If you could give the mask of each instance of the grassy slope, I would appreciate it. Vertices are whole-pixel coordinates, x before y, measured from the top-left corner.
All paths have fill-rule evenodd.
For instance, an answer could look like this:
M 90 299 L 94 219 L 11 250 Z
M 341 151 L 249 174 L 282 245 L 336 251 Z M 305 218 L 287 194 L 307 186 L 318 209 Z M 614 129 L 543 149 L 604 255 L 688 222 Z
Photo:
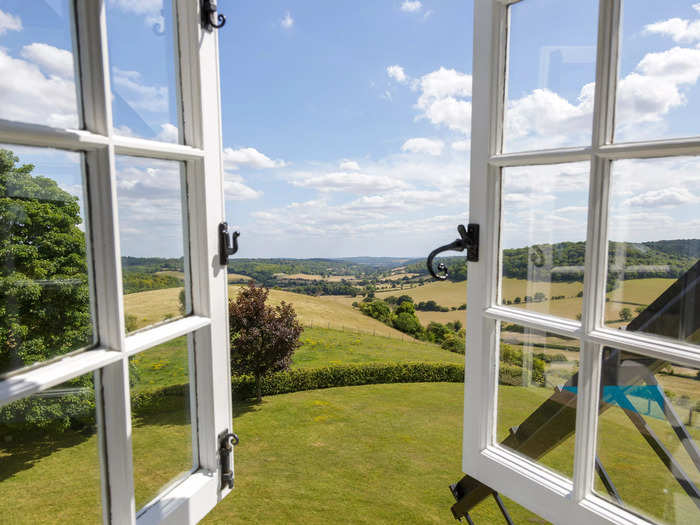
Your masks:
M 314 368 L 337 364 L 352 364 L 376 362 L 435 362 L 464 363 L 464 356 L 447 351 L 434 344 L 410 341 L 401 341 L 391 338 L 352 333 L 316 328 L 306 328 L 301 338 L 302 345 L 296 352 L 293 359 L 293 368 Z
M 351 307 L 351 301 L 339 301 L 329 296 L 316 297 L 277 290 L 270 290 L 270 304 L 279 304 L 282 300 L 293 304 L 300 320 L 304 325 L 320 326 L 331 328 L 351 330 L 403 339 L 408 337 L 398 331 L 362 314 Z M 129 294 L 124 297 L 126 315 L 135 315 L 138 320 L 137 324 L 139 328 L 159 322 L 169 315 L 174 318 L 178 316 L 180 287 Z M 233 285 L 229 287 L 229 297 L 234 298 L 240 286 Z

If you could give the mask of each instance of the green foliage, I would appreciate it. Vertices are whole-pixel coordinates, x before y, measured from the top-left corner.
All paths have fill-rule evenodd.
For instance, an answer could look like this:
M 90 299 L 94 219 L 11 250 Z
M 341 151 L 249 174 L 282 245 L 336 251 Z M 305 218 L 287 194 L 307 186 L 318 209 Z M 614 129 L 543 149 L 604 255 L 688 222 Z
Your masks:
M 296 369 L 269 375 L 262 379 L 262 395 L 273 395 L 301 391 L 347 386 L 354 386 L 372 384 L 428 382 L 464 382 L 464 366 L 455 364 L 417 363 L 405 363 L 401 364 L 379 364 L 345 365 L 311 369 Z M 232 382 L 233 395 L 239 399 L 247 399 L 255 397 L 255 381 L 251 375 L 233 377 Z
M 415 303 L 412 297 L 404 294 L 404 295 L 399 296 L 397 300 L 396 299 L 396 304 L 401 304 L 405 302 Z
M 378 320 L 383 323 L 390 325 L 392 318 L 392 313 L 390 307 L 384 302 L 380 300 L 373 300 L 375 301 L 364 303 L 360 303 L 359 306 L 361 312 L 368 316 Z
M 405 310 L 394 317 L 392 321 L 393 327 L 402 332 L 413 336 L 418 337 L 422 334 L 423 328 L 415 313 L 410 313 Z
M 54 357 L 89 344 L 92 339 L 84 235 L 80 228 L 81 220 L 78 199 L 61 189 L 55 181 L 49 178 L 32 174 L 35 166 L 28 164 L 20 165 L 18 158 L 9 151 L 0 149 L 0 373 Z
M 419 302 L 415 309 L 423 311 L 434 311 L 445 312 L 449 311 L 449 308 L 441 306 L 433 300 L 427 300 L 429 301 Z
M 465 346 L 466 344 L 464 336 L 459 334 L 453 333 L 448 333 L 442 342 L 441 347 L 446 350 L 456 353 L 461 354 L 465 354 Z
M 633 314 L 630 308 L 626 307 L 620 310 L 619 315 L 620 319 L 624 321 L 629 321 L 633 318 Z
M 429 341 L 434 342 L 438 344 L 442 343 L 448 335 L 454 332 L 452 329 L 447 327 L 447 326 L 437 322 L 430 322 L 426 330 L 426 336 Z
M 175 288 L 183 286 L 183 281 L 171 275 L 125 271 L 123 274 L 123 284 L 124 294 L 129 294 L 149 290 L 153 290 L 171 288 Z
M 514 365 L 521 368 L 523 367 L 523 351 L 506 344 L 502 344 L 500 351 L 500 361 L 509 365 Z M 537 357 L 533 356 L 532 361 L 532 381 L 539 384 L 544 385 L 545 376 L 544 375 L 545 362 Z
M 412 302 L 405 301 L 401 303 L 400 303 L 398 307 L 397 307 L 394 312 L 397 316 L 398 315 L 402 313 L 415 314 L 416 307 L 415 306 Z
M 261 378 L 268 373 L 288 369 L 291 363 L 292 354 L 299 345 L 299 338 L 303 330 L 291 305 L 283 301 L 279 306 L 272 307 L 265 305 L 270 291 L 252 283 L 240 290 L 236 299 L 229 302 L 229 322 L 231 341 L 231 365 L 234 373 L 243 374 L 248 373 L 253 375 L 257 384 L 258 400 L 261 396 Z

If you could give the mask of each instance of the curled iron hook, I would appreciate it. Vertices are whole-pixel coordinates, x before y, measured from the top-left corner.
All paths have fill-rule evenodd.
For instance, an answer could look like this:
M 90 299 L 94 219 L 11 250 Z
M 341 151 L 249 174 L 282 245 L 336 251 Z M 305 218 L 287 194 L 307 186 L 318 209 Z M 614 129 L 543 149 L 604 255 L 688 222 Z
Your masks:
M 217 14 L 217 9 L 218 9 L 216 0 L 201 0 L 201 8 L 202 24 L 205 30 L 210 32 L 214 29 L 218 29 L 224 26 L 226 22 L 226 17 L 222 14 Z
M 440 280 L 446 280 L 449 274 L 447 268 L 444 263 L 438 263 L 437 270 L 442 273 L 438 275 L 433 268 L 433 260 L 439 254 L 446 251 L 462 251 L 467 250 L 467 261 L 478 261 L 479 224 L 470 223 L 466 229 L 462 224 L 457 227 L 460 237 L 451 243 L 442 246 L 432 251 L 427 258 L 427 267 L 430 274 L 433 278 Z

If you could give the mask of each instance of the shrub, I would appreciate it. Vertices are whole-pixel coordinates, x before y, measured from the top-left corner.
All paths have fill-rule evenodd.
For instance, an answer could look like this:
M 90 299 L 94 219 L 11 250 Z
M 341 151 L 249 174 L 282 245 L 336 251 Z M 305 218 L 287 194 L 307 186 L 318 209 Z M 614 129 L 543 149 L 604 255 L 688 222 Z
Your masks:
M 427 339 L 438 344 L 443 342 L 445 338 L 450 332 L 450 328 L 440 323 L 436 322 L 430 322 L 426 330 Z
M 465 339 L 464 337 L 454 333 L 448 333 L 443 341 L 441 345 L 442 348 L 449 351 L 460 354 L 465 354 Z
M 262 395 L 274 395 L 309 390 L 348 386 L 356 386 L 370 384 L 404 383 L 427 382 L 464 382 L 464 366 L 454 364 L 424 363 L 404 363 L 402 364 L 381 364 L 341 365 L 312 369 L 298 369 L 272 374 L 262 378 Z M 247 399 L 255 397 L 254 381 L 251 376 L 245 375 L 232 378 L 232 393 L 239 399 Z
M 400 312 L 393 320 L 393 327 L 400 331 L 417 337 L 423 332 L 423 328 L 419 320 L 414 313 Z

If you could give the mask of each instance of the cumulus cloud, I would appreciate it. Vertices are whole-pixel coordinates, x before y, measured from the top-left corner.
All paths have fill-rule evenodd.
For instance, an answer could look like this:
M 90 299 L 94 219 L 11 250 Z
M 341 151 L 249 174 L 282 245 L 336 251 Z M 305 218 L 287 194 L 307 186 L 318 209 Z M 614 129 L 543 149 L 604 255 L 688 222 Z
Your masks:
M 399 65 L 391 65 L 386 68 L 387 73 L 389 77 L 395 80 L 400 83 L 406 82 L 408 78 L 405 73 L 403 68 Z
M 467 140 L 462 140 L 458 141 L 451 142 L 451 146 L 453 150 L 462 152 L 471 150 L 470 149 L 470 142 Z
M 224 187 L 224 197 L 228 200 L 239 201 L 256 199 L 262 196 L 262 192 L 254 189 L 246 185 L 244 179 L 239 175 L 235 173 L 225 172 L 223 187 Z
M 41 65 L 28 60 L 13 57 L 4 49 L 0 48 L 0 100 L 4 101 L 0 107 L 0 118 L 35 123 L 58 127 L 76 127 L 78 123 L 76 92 L 73 79 L 62 77 L 56 74 L 56 70 L 63 70 L 61 66 L 42 71 Z M 64 58 L 67 51 L 43 44 L 43 58 L 51 54 Z M 31 48 L 34 52 L 28 52 L 28 57 L 37 58 L 36 47 L 26 46 L 25 49 Z M 43 61 L 43 67 L 49 66 Z
M 277 168 L 287 166 L 284 160 L 274 160 L 252 147 L 238 149 L 225 148 L 223 152 L 224 163 L 227 168 L 235 170 L 242 166 L 258 169 L 264 169 Z
M 179 136 L 178 128 L 174 125 L 170 123 L 161 124 L 161 130 L 158 134 L 156 138 L 159 141 L 175 143 L 178 142 Z
M 0 9 L 0 36 L 10 31 L 20 31 L 23 29 L 21 20 L 19 16 L 12 15 L 11 13 L 6 13 Z
M 421 77 L 416 84 L 421 93 L 416 105 L 423 113 L 423 117 L 427 118 L 432 123 L 439 126 L 443 125 L 453 130 L 467 133 L 471 116 L 471 101 L 465 99 L 471 97 L 472 89 L 472 76 L 451 69 L 441 68 Z
M 62 78 L 73 80 L 74 76 L 74 69 L 73 56 L 70 51 L 62 49 L 43 43 L 33 43 L 23 47 L 19 55 L 40 67 L 45 72 L 49 75 L 56 75 Z
M 294 20 L 291 15 L 289 11 L 287 11 L 284 16 L 280 22 L 281 26 L 286 29 L 290 29 L 294 24 Z
M 417 0 L 405 0 L 401 5 L 401 10 L 405 12 L 416 12 L 422 10 L 422 3 Z
M 444 142 L 440 140 L 424 138 L 412 138 L 405 141 L 401 148 L 402 151 L 417 153 L 421 153 L 436 156 L 441 155 L 444 147 Z
M 688 20 L 676 17 L 647 25 L 644 28 L 644 32 L 648 34 L 658 34 L 671 37 L 675 43 L 692 43 L 700 40 L 700 20 Z M 692 6 L 694 10 L 700 13 L 700 3 L 697 3 Z

